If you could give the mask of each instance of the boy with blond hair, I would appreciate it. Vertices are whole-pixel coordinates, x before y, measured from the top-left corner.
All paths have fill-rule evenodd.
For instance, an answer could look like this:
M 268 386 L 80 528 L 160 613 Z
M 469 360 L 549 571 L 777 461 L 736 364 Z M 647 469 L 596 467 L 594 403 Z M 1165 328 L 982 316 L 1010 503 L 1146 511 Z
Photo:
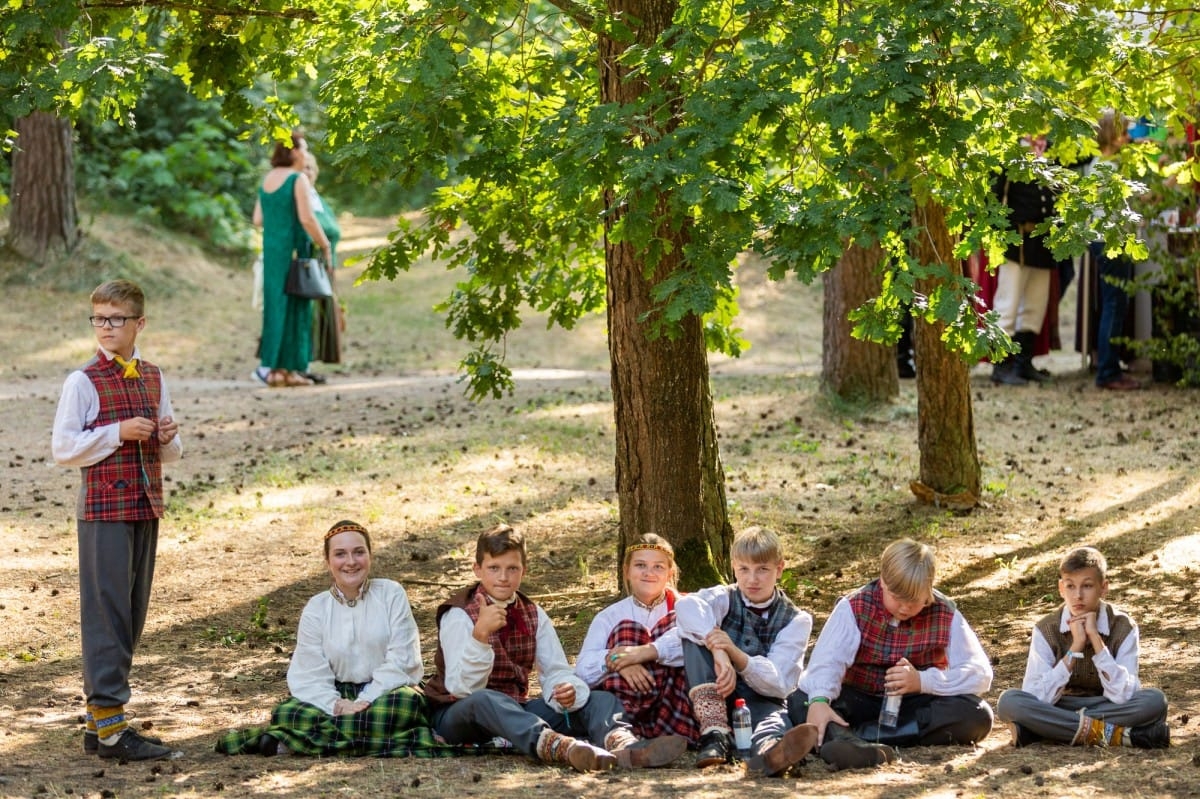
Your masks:
M 85 752 L 123 760 L 145 760 L 169 757 L 172 752 L 157 739 L 143 736 L 129 726 L 124 709 L 131 695 L 129 679 L 134 651 L 145 624 L 154 570 L 159 520 L 163 512 L 162 464 L 180 459 L 182 450 L 166 384 L 157 366 L 143 359 L 135 341 L 146 325 L 144 292 L 129 280 L 114 280 L 99 285 L 91 295 L 92 316 L 88 317 L 99 346 L 93 359 L 66 377 L 52 430 L 52 453 L 58 465 L 80 467 L 82 477 L 77 513 L 83 679 L 86 704 Z
M 1104 600 L 1109 590 L 1106 559 L 1096 548 L 1082 547 L 1069 552 L 1059 564 L 1058 591 L 1064 603 L 1035 623 L 1022 688 L 1005 690 L 998 702 L 997 716 L 1011 727 L 1015 747 L 1043 740 L 1085 746 L 1130 746 L 1142 748 L 1167 748 L 1171 742 L 1167 722 L 1167 699 L 1161 690 L 1143 687 L 1138 677 L 1139 629 L 1127 614 Z
M 993 674 L 989 660 L 978 639 L 952 601 L 933 588 L 936 568 L 933 548 L 905 538 L 888 545 L 881 559 L 880 577 L 839 600 L 819 635 L 798 692 L 788 699 L 791 722 L 816 724 L 821 757 L 835 770 L 876 766 L 895 759 L 894 745 L 970 744 L 981 740 L 992 730 L 992 711 L 981 696 L 989 690 Z M 896 727 L 881 727 L 877 721 L 886 695 L 903 696 Z
M 769 762 L 755 770 L 777 774 L 803 759 L 816 741 L 815 729 L 805 726 L 786 731 L 759 732 L 760 723 L 782 710 L 787 696 L 796 688 L 803 666 L 804 654 L 812 627 L 812 615 L 797 608 L 777 585 L 784 568 L 781 542 L 773 532 L 753 526 L 735 537 L 730 554 L 736 583 L 707 588 L 680 598 L 676 606 L 676 618 L 684 649 L 684 659 L 693 711 L 701 733 L 696 766 L 702 768 L 732 761 L 733 747 L 730 713 L 738 698 L 746 701 L 754 728 L 754 753 Z

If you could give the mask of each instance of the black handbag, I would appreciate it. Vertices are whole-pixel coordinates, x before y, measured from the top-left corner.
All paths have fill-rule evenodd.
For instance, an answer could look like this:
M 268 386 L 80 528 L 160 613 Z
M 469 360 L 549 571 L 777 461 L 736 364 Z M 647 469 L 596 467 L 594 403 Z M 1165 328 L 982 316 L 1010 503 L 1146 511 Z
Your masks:
M 298 253 L 291 262 L 285 284 L 285 293 L 299 298 L 312 299 L 321 299 L 333 296 L 332 285 L 327 271 L 322 261 L 311 255 L 311 242 L 306 248 L 307 254 Z

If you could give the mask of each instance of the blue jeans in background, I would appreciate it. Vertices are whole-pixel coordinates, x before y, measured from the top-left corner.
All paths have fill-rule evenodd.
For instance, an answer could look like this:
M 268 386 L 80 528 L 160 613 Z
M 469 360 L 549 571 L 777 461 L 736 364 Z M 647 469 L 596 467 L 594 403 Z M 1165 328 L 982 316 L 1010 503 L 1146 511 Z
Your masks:
M 1133 276 L 1134 262 L 1124 254 L 1112 259 L 1105 253 L 1103 243 L 1096 242 L 1089 245 L 1089 250 L 1093 263 L 1097 265 L 1099 278 L 1099 311 L 1097 333 L 1096 385 L 1102 385 L 1121 379 L 1122 373 L 1117 349 L 1112 343 L 1113 338 L 1120 337 L 1123 333 L 1129 298 L 1123 287 L 1112 284 L 1110 279 L 1129 280 Z

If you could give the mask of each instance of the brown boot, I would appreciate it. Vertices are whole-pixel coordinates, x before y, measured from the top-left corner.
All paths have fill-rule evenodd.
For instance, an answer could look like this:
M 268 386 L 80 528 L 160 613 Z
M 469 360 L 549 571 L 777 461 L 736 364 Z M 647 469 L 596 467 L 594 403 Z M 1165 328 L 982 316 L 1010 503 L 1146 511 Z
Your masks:
M 621 768 L 655 768 L 669 765 L 679 758 L 687 749 L 687 739 L 681 736 L 670 735 L 647 739 L 638 739 L 627 733 L 630 740 L 622 742 L 618 745 L 609 747 Z M 610 743 L 606 738 L 606 744 Z
M 565 764 L 581 772 L 604 771 L 614 768 L 617 764 L 617 759 L 612 753 L 588 743 L 562 734 L 547 728 L 541 733 L 536 746 L 536 755 L 541 761 Z
M 619 761 L 611 752 L 583 741 L 575 739 L 566 751 L 566 760 L 576 771 L 585 772 L 606 771 L 615 768 Z
M 802 724 L 791 729 L 780 738 L 772 743 L 759 754 L 752 757 L 747 761 L 747 770 L 749 774 L 757 776 L 774 776 L 782 774 L 789 768 L 799 763 L 815 748 L 818 736 L 817 726 L 810 724 Z

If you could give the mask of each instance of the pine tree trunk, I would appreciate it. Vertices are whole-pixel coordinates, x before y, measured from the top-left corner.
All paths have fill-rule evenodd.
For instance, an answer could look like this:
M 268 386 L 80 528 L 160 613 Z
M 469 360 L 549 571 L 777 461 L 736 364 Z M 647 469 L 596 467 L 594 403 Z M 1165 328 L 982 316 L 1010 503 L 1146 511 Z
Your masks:
M 18 135 L 12 161 L 12 200 L 8 244 L 18 254 L 38 264 L 44 263 L 50 258 L 73 250 L 79 239 L 74 180 L 72 129 L 70 121 L 46 112 L 36 112 L 15 122 Z
M 880 403 L 894 399 L 900 393 L 895 348 L 855 338 L 850 334 L 853 326 L 848 317 L 849 312 L 879 295 L 882 288 L 882 279 L 877 270 L 884 254 L 877 244 L 867 249 L 851 243 L 844 251 L 837 265 L 824 275 L 822 382 L 825 389 L 847 400 Z
M 648 275 L 644 253 L 605 237 L 609 342 L 616 431 L 616 474 L 621 536 L 618 556 L 641 534 L 657 533 L 673 543 L 684 589 L 720 583 L 728 572 L 727 553 L 733 535 L 726 511 L 723 470 L 719 455 L 706 349 L 700 318 L 685 318 L 676 337 L 649 338 L 643 316 L 654 309 L 653 288 L 680 267 L 680 259 L 688 239 L 688 227 L 670 231 L 664 226 L 658 235 L 673 242 L 670 252 Z M 640 79 L 627 76 L 617 61 L 626 44 L 601 36 L 600 43 L 602 102 L 632 103 L 648 88 Z M 677 4 L 652 0 L 629 0 L 609 3 L 609 10 L 641 25 L 636 36 L 642 43 L 653 41 L 670 23 Z M 667 207 L 662 196 L 616 197 L 611 191 L 606 194 L 608 227 L 618 220 L 625 202 L 655 203 L 656 208 Z
M 968 366 L 961 358 L 947 350 L 940 339 L 945 325 L 923 323 L 919 318 L 914 325 L 914 351 L 917 364 L 918 414 L 918 431 L 921 483 L 941 498 L 956 496 L 955 507 L 970 507 L 979 496 L 981 473 L 974 430 Z M 923 263 L 955 264 L 952 241 L 946 225 L 945 208 L 931 201 L 915 211 L 915 225 L 924 232 L 917 240 L 915 255 Z M 917 280 L 916 289 L 920 295 L 930 296 L 938 285 L 934 280 Z

